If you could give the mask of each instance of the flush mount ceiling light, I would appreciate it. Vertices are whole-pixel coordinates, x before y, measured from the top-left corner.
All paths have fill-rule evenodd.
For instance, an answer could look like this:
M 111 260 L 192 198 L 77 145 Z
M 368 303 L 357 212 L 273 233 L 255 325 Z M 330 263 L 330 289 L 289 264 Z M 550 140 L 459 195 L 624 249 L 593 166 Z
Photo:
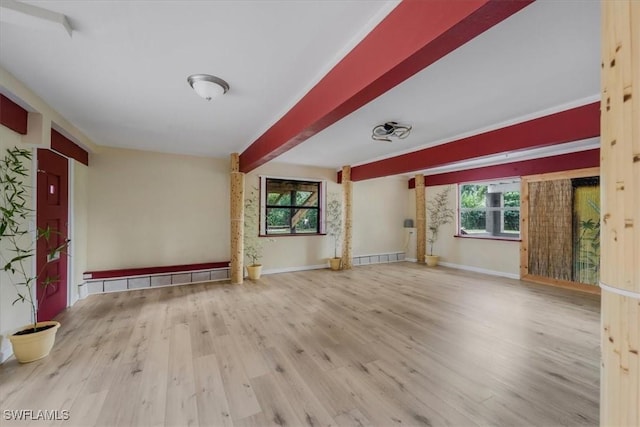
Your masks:
M 383 124 L 375 126 L 372 131 L 372 140 L 379 141 L 392 142 L 391 138 L 404 139 L 408 136 L 412 128 L 411 126 L 401 125 L 394 121 L 390 121 Z
M 190 85 L 198 95 L 207 100 L 210 100 L 219 96 L 225 93 L 229 90 L 229 86 L 227 82 L 218 77 L 206 74 L 195 74 L 188 77 L 188 81 Z

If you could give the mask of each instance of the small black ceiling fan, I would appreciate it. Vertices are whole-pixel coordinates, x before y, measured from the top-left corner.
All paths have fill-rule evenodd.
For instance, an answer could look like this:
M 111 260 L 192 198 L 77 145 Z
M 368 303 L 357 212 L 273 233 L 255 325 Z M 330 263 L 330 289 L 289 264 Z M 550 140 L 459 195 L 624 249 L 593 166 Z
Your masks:
M 411 126 L 401 125 L 394 121 L 390 121 L 383 124 L 375 126 L 372 131 L 372 140 L 379 141 L 392 142 L 391 138 L 404 139 L 408 136 L 412 128 Z

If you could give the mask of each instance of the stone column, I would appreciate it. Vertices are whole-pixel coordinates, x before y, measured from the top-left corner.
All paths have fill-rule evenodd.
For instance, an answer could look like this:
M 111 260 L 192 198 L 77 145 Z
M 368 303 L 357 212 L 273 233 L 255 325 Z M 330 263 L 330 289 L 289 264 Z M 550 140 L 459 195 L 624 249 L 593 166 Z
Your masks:
M 640 2 L 636 0 L 602 0 L 602 4 L 601 145 L 601 307 L 602 345 L 600 426 L 640 426 L 640 183 Z
M 424 174 L 417 174 L 415 177 L 415 189 L 416 211 L 416 219 L 417 247 L 416 254 L 418 263 L 425 263 L 426 245 L 426 208 L 425 193 Z
M 344 213 L 343 241 L 342 250 L 342 269 L 351 269 L 353 256 L 352 253 L 352 195 L 351 166 L 343 166 L 342 171 L 343 203 Z
M 230 191 L 230 251 L 231 255 L 230 270 L 230 278 L 232 284 L 239 284 L 243 283 L 244 235 L 244 174 L 239 171 L 239 154 L 234 152 L 231 156 Z

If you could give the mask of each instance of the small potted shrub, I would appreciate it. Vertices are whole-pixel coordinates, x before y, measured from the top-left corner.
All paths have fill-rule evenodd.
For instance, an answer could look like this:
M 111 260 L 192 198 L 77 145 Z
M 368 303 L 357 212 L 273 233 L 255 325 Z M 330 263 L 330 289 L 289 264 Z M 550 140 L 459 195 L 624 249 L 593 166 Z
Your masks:
M 342 234 L 342 206 L 336 195 L 334 193 L 327 204 L 326 222 L 327 228 L 327 234 L 333 239 L 334 253 L 334 257 L 329 259 L 330 268 L 335 271 L 341 269 L 341 259 L 338 255 L 338 248 L 341 242 Z
M 438 238 L 440 227 L 450 223 L 454 220 L 454 210 L 449 207 L 449 199 L 450 187 L 446 187 L 441 191 L 431 200 L 427 204 L 427 208 L 428 216 L 427 220 L 428 230 L 427 240 L 428 244 L 428 255 L 425 256 L 425 261 L 429 267 L 433 267 L 437 266 L 439 261 L 439 256 L 433 254 L 434 245 Z
M 16 359 L 22 363 L 38 360 L 47 356 L 54 345 L 56 333 L 61 324 L 56 321 L 37 322 L 38 308 L 45 302 L 36 300 L 36 287 L 38 283 L 45 288 L 60 281 L 57 277 L 43 277 L 41 272 L 31 273 L 31 262 L 36 253 L 36 243 L 43 238 L 48 249 L 47 259 L 54 259 L 60 256 L 69 244 L 68 239 L 64 239 L 59 245 L 52 247 L 49 242 L 58 240 L 59 233 L 49 228 L 36 230 L 35 239 L 29 230 L 28 225 L 33 216 L 33 211 L 27 205 L 30 194 L 30 187 L 26 182 L 30 175 L 25 163 L 31 161 L 31 151 L 14 147 L 8 150 L 0 162 L 0 258 L 2 270 L 6 273 L 16 292 L 13 304 L 20 302 L 29 304 L 33 323 L 22 328 L 9 337 Z
M 254 280 L 260 279 L 262 271 L 262 264 L 259 262 L 262 257 L 262 241 L 259 235 L 259 209 L 258 190 L 254 188 L 248 191 L 248 196 L 245 200 L 244 209 L 245 207 L 244 218 L 244 251 L 246 257 L 249 261 L 246 266 L 249 279 Z

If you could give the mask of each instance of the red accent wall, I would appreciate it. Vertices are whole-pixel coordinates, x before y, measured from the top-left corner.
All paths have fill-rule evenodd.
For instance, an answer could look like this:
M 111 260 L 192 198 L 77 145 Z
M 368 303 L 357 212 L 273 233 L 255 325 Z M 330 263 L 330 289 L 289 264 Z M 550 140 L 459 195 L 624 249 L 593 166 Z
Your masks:
M 27 135 L 28 114 L 27 110 L 24 109 L 5 96 L 0 94 L 0 123 L 10 129 L 20 134 Z
M 600 149 L 594 149 L 585 151 L 511 163 L 484 167 L 427 176 L 425 176 L 425 186 L 431 186 L 452 184 L 510 177 L 520 177 L 530 175 L 572 170 L 594 167 L 598 167 L 600 159 L 599 153 Z M 411 178 L 408 183 L 408 188 L 415 188 L 415 178 Z
M 66 157 L 74 159 L 83 164 L 88 166 L 88 152 L 52 128 L 51 133 L 51 148 Z
M 532 0 L 511 1 L 487 0 L 450 1 L 446 0 L 411 1 L 404 0 L 325 76 L 300 101 L 240 155 L 240 171 L 247 173 L 294 147 L 387 91 L 498 23 L 530 4 Z

